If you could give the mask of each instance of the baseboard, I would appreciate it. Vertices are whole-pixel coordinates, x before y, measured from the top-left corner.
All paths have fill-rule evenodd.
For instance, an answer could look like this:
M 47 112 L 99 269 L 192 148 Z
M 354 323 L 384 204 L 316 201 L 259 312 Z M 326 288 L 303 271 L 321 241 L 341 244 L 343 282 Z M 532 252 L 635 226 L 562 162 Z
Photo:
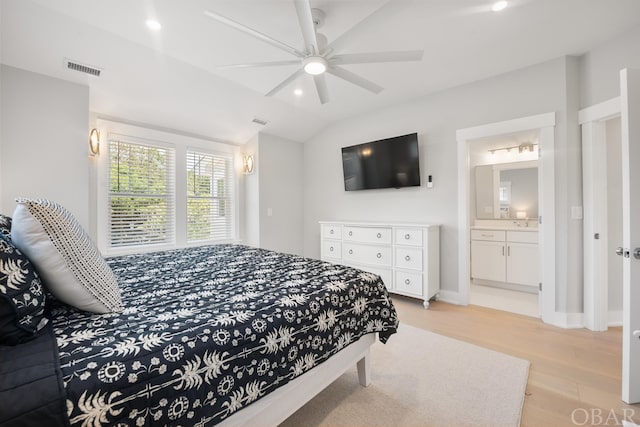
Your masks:
M 570 313 L 556 312 L 554 318 L 553 325 L 556 326 L 567 329 L 584 328 L 584 313 Z
M 620 311 L 615 311 L 609 310 L 608 315 L 608 326 L 613 327 L 617 327 L 622 326 L 623 322 L 623 313 L 620 309 Z
M 456 305 L 467 305 L 463 300 L 459 292 L 446 290 L 440 290 L 437 296 L 437 300 L 440 301 Z

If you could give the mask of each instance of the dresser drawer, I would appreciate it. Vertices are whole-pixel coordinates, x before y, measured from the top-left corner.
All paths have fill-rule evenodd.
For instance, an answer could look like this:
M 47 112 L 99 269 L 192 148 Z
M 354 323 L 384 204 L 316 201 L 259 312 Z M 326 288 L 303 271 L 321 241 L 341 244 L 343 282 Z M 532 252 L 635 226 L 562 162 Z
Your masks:
M 342 254 L 342 243 L 339 241 L 323 240 L 322 245 L 322 258 L 333 258 L 340 259 Z
M 323 224 L 321 227 L 322 231 L 321 236 L 323 238 L 337 239 L 341 239 L 341 235 L 342 227 L 341 225 L 327 224 Z
M 516 231 L 507 231 L 507 239 L 509 242 L 532 243 L 538 243 L 538 232 Z
M 394 286 L 395 290 L 405 293 L 417 296 L 423 296 L 423 278 L 422 274 L 418 273 L 414 273 L 401 271 L 395 271 L 395 279 Z
M 345 241 L 349 241 L 365 243 L 372 243 L 391 244 L 391 228 L 373 227 L 367 227 L 345 226 L 343 229 L 343 238 Z
M 344 242 L 343 245 L 342 256 L 344 261 L 348 263 L 361 263 L 382 266 L 391 266 L 392 254 L 392 247 L 368 245 L 361 245 Z
M 416 248 L 409 248 L 397 246 L 395 254 L 395 267 L 400 268 L 405 268 L 410 269 L 417 270 L 421 271 L 423 267 L 423 254 L 422 249 Z
M 399 245 L 419 246 L 423 246 L 423 236 L 422 229 L 412 228 L 395 228 L 395 243 Z
M 471 230 L 471 239 L 474 240 L 497 241 L 505 241 L 505 231 L 497 230 Z

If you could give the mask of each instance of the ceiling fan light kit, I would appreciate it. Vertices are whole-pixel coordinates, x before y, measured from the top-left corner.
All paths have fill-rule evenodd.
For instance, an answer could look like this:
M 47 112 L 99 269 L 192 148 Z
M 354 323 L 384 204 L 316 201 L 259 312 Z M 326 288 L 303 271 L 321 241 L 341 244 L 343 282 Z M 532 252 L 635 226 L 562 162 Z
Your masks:
M 220 67 L 228 69 L 239 68 L 251 68 L 299 64 L 301 67 L 265 95 L 272 96 L 306 73 L 312 76 L 314 81 L 321 104 L 326 104 L 329 100 L 327 84 L 324 76 L 325 72 L 375 94 L 381 92 L 383 88 L 371 81 L 338 65 L 362 64 L 390 62 L 400 62 L 421 61 L 423 56 L 423 50 L 358 53 L 352 54 L 334 54 L 334 46 L 327 44 L 325 36 L 315 31 L 324 23 L 325 15 L 323 11 L 311 8 L 309 0 L 293 0 L 302 34 L 305 48 L 301 50 L 286 44 L 269 36 L 226 17 L 210 11 L 204 11 L 205 15 L 212 19 L 280 49 L 297 58 L 297 60 L 228 65 Z M 349 33 L 354 32 L 352 27 Z
M 320 56 L 309 56 L 303 60 L 303 67 L 305 72 L 311 75 L 319 75 L 324 73 L 327 69 L 327 64 L 328 66 L 327 60 Z

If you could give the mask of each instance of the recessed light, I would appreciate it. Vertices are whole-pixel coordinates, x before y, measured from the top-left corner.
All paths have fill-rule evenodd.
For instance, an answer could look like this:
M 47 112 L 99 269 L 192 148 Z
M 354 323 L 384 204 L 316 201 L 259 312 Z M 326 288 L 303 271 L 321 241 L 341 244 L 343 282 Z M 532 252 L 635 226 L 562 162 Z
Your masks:
M 162 28 L 161 24 L 157 21 L 152 19 L 148 19 L 146 22 L 146 26 L 150 29 L 156 31 L 160 30 Z
M 294 93 L 296 96 L 300 96 L 303 95 L 303 91 L 300 89 L 296 89 L 295 88 Z
M 492 10 L 496 12 L 500 11 L 506 8 L 508 4 L 508 2 L 504 0 L 502 0 L 494 3 L 492 7 Z

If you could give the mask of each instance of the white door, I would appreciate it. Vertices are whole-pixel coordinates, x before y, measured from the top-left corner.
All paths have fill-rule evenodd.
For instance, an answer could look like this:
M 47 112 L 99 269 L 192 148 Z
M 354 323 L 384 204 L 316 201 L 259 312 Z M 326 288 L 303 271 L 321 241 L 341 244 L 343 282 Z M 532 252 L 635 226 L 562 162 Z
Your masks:
M 640 70 L 625 69 L 620 72 L 621 94 L 622 156 L 623 242 L 619 251 L 623 257 L 623 362 L 622 385 L 622 400 L 630 404 L 640 402 Z

